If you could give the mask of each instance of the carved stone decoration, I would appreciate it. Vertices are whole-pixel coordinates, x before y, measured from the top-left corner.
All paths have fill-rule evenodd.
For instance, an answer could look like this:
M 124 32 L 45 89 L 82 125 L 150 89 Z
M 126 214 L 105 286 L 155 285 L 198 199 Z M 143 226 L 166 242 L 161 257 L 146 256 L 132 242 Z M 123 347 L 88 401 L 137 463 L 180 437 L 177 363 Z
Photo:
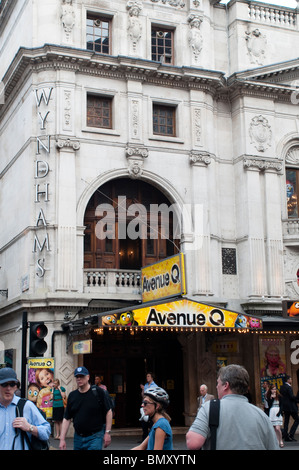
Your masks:
M 197 61 L 201 52 L 203 44 L 203 39 L 200 30 L 200 26 L 202 22 L 202 18 L 198 15 L 190 14 L 187 19 L 189 23 L 190 27 L 188 38 L 189 43 L 195 59 L 195 61 Z
M 287 153 L 286 158 L 286 163 L 297 165 L 299 164 L 299 145 L 296 146 L 292 147 L 291 148 Z
M 73 0 L 62 0 L 61 15 L 62 24 L 66 35 L 66 39 L 69 40 L 74 26 L 75 24 L 75 12 L 73 6 Z
M 249 132 L 251 138 L 251 142 L 256 148 L 260 152 L 264 152 L 267 148 L 271 146 L 272 133 L 271 128 L 269 124 L 267 119 L 261 115 L 254 117 L 251 121 L 250 125 Z
M 144 147 L 134 146 L 127 146 L 126 151 L 126 157 L 128 161 L 128 172 L 130 177 L 134 179 L 138 178 L 142 175 L 143 169 L 144 159 L 149 157 L 148 156 L 148 149 Z
M 267 41 L 266 36 L 261 33 L 259 29 L 255 29 L 252 31 L 245 31 L 246 36 L 245 37 L 247 48 L 251 63 L 254 64 L 263 65 L 267 46 Z
M 185 5 L 185 1 L 183 0 L 150 0 L 154 3 L 156 3 L 160 2 L 164 4 L 169 4 L 170 6 L 179 7 L 183 8 Z
M 67 139 L 59 138 L 56 141 L 56 146 L 59 150 L 64 149 L 68 149 L 76 151 L 80 149 L 80 142 L 75 140 L 72 140 L 68 138 Z
M 209 153 L 208 152 L 192 151 L 191 150 L 190 157 L 190 164 L 193 166 L 208 166 L 211 162 L 211 157 Z
M 196 144 L 200 145 L 201 144 L 202 136 L 202 122 L 201 109 L 199 108 L 195 108 L 193 112 L 194 120 L 194 135 Z
M 67 90 L 67 89 L 63 91 L 64 96 L 63 97 L 64 101 L 63 118 L 63 130 L 70 131 L 72 128 L 72 118 L 71 120 L 72 112 L 72 101 L 73 97 L 72 94 L 72 90 Z
M 138 138 L 139 120 L 139 101 L 137 100 L 132 100 L 131 106 L 132 114 L 132 130 L 133 136 L 134 138 Z
M 271 159 L 262 159 L 246 157 L 243 162 L 244 168 L 244 169 L 249 170 L 254 170 L 263 172 L 266 171 L 271 171 L 279 173 L 281 173 L 283 169 L 283 166 L 282 161 L 275 160 Z
M 129 36 L 132 42 L 133 50 L 135 53 L 136 51 L 137 45 L 141 37 L 142 28 L 141 23 L 138 17 L 142 8 L 142 5 L 140 1 L 136 1 L 130 0 L 127 4 L 127 8 L 129 13 L 129 17 L 128 30 Z

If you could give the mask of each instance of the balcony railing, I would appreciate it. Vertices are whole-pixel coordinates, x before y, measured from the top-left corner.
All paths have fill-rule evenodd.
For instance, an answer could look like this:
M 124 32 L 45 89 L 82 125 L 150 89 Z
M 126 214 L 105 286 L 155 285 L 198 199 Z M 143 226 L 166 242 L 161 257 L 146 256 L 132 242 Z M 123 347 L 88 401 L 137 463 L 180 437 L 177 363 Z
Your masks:
M 250 20 L 262 22 L 268 24 L 279 26 L 295 28 L 296 26 L 296 21 L 297 13 L 293 10 L 286 8 L 277 6 L 269 5 L 270 6 L 258 4 L 252 2 L 248 6 L 248 12 Z
M 84 269 L 84 293 L 90 293 L 108 295 L 125 295 L 128 297 L 134 298 L 141 297 L 141 271 L 137 270 L 104 269 Z
M 283 221 L 283 232 L 284 240 L 287 241 L 299 242 L 299 219 L 289 219 Z

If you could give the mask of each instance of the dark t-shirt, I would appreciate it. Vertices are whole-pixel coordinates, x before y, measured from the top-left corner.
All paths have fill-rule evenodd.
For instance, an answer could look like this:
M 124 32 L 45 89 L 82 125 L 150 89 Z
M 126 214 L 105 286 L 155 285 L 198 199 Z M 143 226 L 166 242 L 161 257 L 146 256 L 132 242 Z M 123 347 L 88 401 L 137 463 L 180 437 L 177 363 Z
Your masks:
M 99 399 L 99 401 L 91 389 L 84 393 L 79 392 L 79 390 L 72 391 L 69 395 L 64 417 L 68 420 L 73 420 L 74 428 L 78 434 L 88 435 L 97 432 L 101 430 L 105 421 L 107 412 L 111 409 L 108 393 L 98 387 L 97 388 Z

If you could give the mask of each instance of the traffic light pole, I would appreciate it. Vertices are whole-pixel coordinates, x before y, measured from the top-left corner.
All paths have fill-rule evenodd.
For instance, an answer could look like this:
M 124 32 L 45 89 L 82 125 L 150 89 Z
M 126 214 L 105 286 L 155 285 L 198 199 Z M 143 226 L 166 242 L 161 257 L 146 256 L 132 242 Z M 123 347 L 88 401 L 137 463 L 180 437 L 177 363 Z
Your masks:
M 27 354 L 27 330 L 28 326 L 27 319 L 27 311 L 23 312 L 22 325 L 22 349 L 21 370 L 21 397 L 25 397 L 26 389 L 26 376 Z

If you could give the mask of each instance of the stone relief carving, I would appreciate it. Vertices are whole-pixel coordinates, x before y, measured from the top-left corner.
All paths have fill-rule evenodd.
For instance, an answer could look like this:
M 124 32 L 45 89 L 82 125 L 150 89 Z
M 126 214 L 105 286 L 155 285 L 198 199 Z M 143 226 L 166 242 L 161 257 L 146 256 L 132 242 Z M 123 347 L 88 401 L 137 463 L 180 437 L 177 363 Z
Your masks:
M 75 24 L 75 12 L 73 6 L 73 0 L 62 0 L 61 15 L 61 17 L 63 28 L 65 32 L 67 40 L 69 40 L 74 26 Z
M 68 138 L 57 138 L 56 142 L 56 146 L 59 150 L 67 148 L 68 149 L 76 151 L 80 149 L 80 142 L 76 140 L 72 140 Z
M 138 133 L 139 125 L 139 101 L 137 100 L 132 100 L 131 106 L 132 112 L 132 126 L 133 136 L 134 138 L 138 138 L 139 131 Z
M 197 61 L 201 52 L 203 44 L 203 39 L 200 31 L 200 27 L 202 22 L 202 18 L 201 17 L 197 15 L 192 14 L 188 16 L 187 21 L 189 22 L 190 28 L 188 38 L 189 43 L 195 59 L 195 61 Z
M 72 91 L 70 90 L 64 90 L 64 102 L 63 127 L 64 130 L 70 130 L 72 126 L 71 112 L 72 108 Z
M 279 173 L 283 170 L 283 166 L 282 161 L 275 160 L 271 159 L 262 159 L 246 157 L 243 162 L 244 168 L 248 170 L 249 169 L 261 171 L 271 171 L 271 170 Z
M 263 65 L 265 57 L 266 52 L 267 42 L 266 36 L 261 33 L 259 29 L 255 29 L 252 31 L 245 31 L 246 36 L 245 37 L 247 48 L 251 63 L 254 64 Z
M 261 115 L 254 117 L 251 121 L 249 130 L 249 134 L 251 139 L 251 142 L 256 148 L 259 152 L 264 152 L 267 148 L 271 146 L 272 133 L 271 128 L 269 124 L 267 119 Z
M 201 143 L 202 131 L 202 127 L 201 120 L 202 122 L 201 115 L 201 109 L 197 108 L 195 108 L 194 111 L 194 131 L 196 143 L 199 144 Z
M 143 169 L 144 159 L 149 157 L 148 156 L 148 149 L 142 146 L 135 146 L 131 145 L 133 146 L 127 146 L 126 151 L 126 155 L 128 162 L 128 172 L 130 177 L 134 179 L 138 178 L 142 175 Z
M 164 4 L 169 4 L 171 6 L 184 8 L 185 4 L 184 0 L 150 0 L 154 3 L 156 3 L 160 2 Z
M 190 154 L 190 164 L 193 166 L 208 166 L 211 162 L 211 156 L 208 152 L 204 152 L 196 151 L 192 150 Z
M 139 41 L 141 37 L 142 28 L 141 23 L 139 19 L 139 15 L 142 8 L 142 5 L 140 1 L 135 1 L 131 0 L 127 3 L 127 7 L 129 15 L 128 31 L 130 39 L 131 39 L 134 52 L 136 51 L 136 48 Z
M 286 163 L 297 165 L 299 164 L 299 145 L 293 147 L 287 152 L 286 159 Z

